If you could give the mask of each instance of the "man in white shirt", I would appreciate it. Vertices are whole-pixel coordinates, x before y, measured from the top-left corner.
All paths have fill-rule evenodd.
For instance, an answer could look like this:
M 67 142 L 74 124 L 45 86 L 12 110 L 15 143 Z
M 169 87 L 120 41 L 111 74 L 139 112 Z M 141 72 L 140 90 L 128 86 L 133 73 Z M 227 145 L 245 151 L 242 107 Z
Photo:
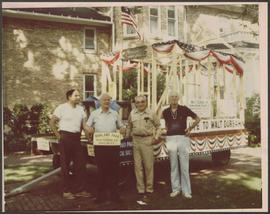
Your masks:
M 82 128 L 85 128 L 86 116 L 83 107 L 79 105 L 80 101 L 80 95 L 78 90 L 72 89 L 66 92 L 67 102 L 59 105 L 54 111 L 50 123 L 51 129 L 52 129 L 59 141 L 60 157 L 61 170 L 63 185 L 63 197 L 66 199 L 73 199 L 77 196 L 80 197 L 88 197 L 91 195 L 85 191 L 86 181 L 86 155 L 84 149 L 81 145 L 80 139 L 81 135 Z M 73 161 L 75 173 L 75 183 L 72 184 L 69 173 L 69 166 L 72 160 Z M 59 124 L 59 131 L 57 127 L 57 123 Z
M 120 198 L 118 188 L 118 179 L 120 156 L 120 145 L 106 146 L 101 146 L 94 145 L 95 158 L 98 169 L 98 187 L 96 203 L 106 202 L 107 190 L 110 194 L 111 200 L 116 202 L 120 202 Z M 91 113 L 89 118 L 86 124 L 86 128 L 91 135 L 95 132 L 99 132 L 112 133 L 117 131 L 117 129 L 120 129 L 120 133 L 124 134 L 125 130 L 118 113 L 110 108 L 111 97 L 107 94 L 102 94 L 100 98 L 101 107 Z

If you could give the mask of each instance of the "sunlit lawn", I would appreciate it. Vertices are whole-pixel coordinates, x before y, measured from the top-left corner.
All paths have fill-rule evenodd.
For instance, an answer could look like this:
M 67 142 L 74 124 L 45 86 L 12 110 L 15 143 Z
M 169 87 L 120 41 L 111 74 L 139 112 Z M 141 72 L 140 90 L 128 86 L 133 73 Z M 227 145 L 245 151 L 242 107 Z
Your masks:
M 171 190 L 170 183 L 169 165 L 168 161 L 155 165 L 155 191 L 150 198 L 148 205 L 142 207 L 136 203 L 137 198 L 136 187 L 136 183 L 132 166 L 124 177 L 126 183 L 122 185 L 120 190 L 123 202 L 119 204 L 114 203 L 97 205 L 91 200 L 87 198 L 83 199 L 80 198 L 65 204 L 65 209 L 70 210 L 83 210 L 87 211 L 100 210 L 178 210 L 227 209 L 239 209 L 262 208 L 262 187 L 260 158 L 247 153 L 242 155 L 235 154 L 227 166 L 216 166 L 208 159 L 199 159 L 191 160 L 190 165 L 190 173 L 193 197 L 189 200 L 185 199 L 181 196 L 172 199 L 168 196 Z M 41 166 L 37 165 L 12 166 L 5 169 L 5 183 L 30 180 L 43 174 L 52 169 L 50 164 Z M 87 179 L 89 186 L 89 191 L 95 194 L 97 181 L 95 173 L 89 172 Z M 58 183 L 53 183 L 45 188 L 48 195 L 56 193 Z
M 9 166 L 3 170 L 5 175 L 4 178 L 5 184 L 8 184 L 18 182 L 26 182 L 41 176 L 47 172 L 48 172 L 53 169 L 52 168 L 51 164 L 46 165 L 42 164 L 44 165 L 25 165 Z
M 228 166 L 218 167 L 211 164 L 211 161 L 207 160 L 199 160 L 191 161 L 191 183 L 193 196 L 191 200 L 184 199 L 181 195 L 174 198 L 169 198 L 170 188 L 170 177 L 168 169 L 164 168 L 161 171 L 157 165 L 155 191 L 151 196 L 149 204 L 145 206 L 141 206 L 135 203 L 137 198 L 134 178 L 130 184 L 125 186 L 122 190 L 122 196 L 125 201 L 121 204 L 112 204 L 99 206 L 89 203 L 83 205 L 84 210 L 166 210 L 176 210 L 215 209 L 239 209 L 262 208 L 262 203 L 261 174 L 260 165 L 256 158 L 247 155 L 242 159 L 233 159 Z

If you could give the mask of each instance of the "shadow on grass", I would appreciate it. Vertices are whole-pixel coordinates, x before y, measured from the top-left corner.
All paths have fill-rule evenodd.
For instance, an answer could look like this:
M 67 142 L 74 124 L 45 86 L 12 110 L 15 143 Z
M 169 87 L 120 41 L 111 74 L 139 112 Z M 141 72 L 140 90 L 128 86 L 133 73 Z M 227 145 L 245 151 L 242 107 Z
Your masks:
M 7 184 L 19 182 L 26 182 L 34 179 L 45 174 L 46 173 L 52 170 L 52 168 L 51 164 L 46 165 L 25 165 L 19 166 L 21 165 L 15 166 L 10 166 L 4 169 L 5 176 L 4 178 L 5 184 Z
M 67 202 L 62 199 L 60 193 L 61 180 L 57 176 L 54 182 L 31 191 L 31 197 L 36 197 L 40 195 L 45 199 L 48 195 L 53 200 L 59 200 L 58 207 L 49 208 L 50 210 L 91 211 L 128 210 L 173 210 L 222 209 L 238 209 L 261 208 L 262 204 L 261 175 L 261 170 L 260 159 L 250 155 L 242 154 L 237 155 L 233 155 L 230 162 L 227 166 L 218 167 L 213 164 L 210 157 L 205 157 L 191 158 L 190 163 L 190 174 L 193 198 L 190 200 L 185 199 L 181 196 L 172 199 L 168 196 L 171 190 L 170 181 L 170 168 L 168 160 L 155 164 L 155 191 L 150 198 L 150 203 L 146 206 L 141 206 L 136 203 L 137 198 L 136 183 L 133 166 L 122 168 L 121 183 L 120 190 L 123 203 L 109 203 L 98 205 L 93 202 L 93 197 L 89 198 L 80 198 Z M 95 196 L 97 189 L 97 179 L 96 170 L 88 170 L 87 177 L 81 179 L 86 179 L 88 184 L 88 191 Z
M 190 163 L 191 181 L 193 197 L 191 200 L 184 199 L 181 195 L 173 199 L 168 196 L 171 190 L 170 183 L 170 170 L 169 161 L 162 162 L 155 165 L 155 192 L 150 199 L 150 203 L 146 206 L 141 206 L 136 204 L 136 200 L 137 198 L 134 174 L 131 166 L 128 182 L 123 186 L 121 190 L 124 201 L 122 204 L 113 204 L 98 206 L 92 203 L 86 204 L 83 210 L 175 210 L 210 209 L 229 209 L 262 208 L 262 202 L 261 177 L 260 159 L 249 155 L 242 154 L 239 156 L 234 156 L 227 166 L 218 167 L 213 164 L 210 157 L 195 158 L 191 159 Z

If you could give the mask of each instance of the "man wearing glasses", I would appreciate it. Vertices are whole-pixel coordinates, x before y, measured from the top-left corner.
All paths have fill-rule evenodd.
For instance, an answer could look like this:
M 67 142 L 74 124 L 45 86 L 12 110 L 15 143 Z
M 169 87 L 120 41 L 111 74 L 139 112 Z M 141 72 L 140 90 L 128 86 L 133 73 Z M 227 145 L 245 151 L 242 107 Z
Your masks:
M 153 191 L 153 183 L 154 159 L 153 144 L 158 140 L 160 132 L 160 121 L 156 114 L 147 108 L 146 97 L 141 95 L 135 97 L 135 104 L 136 108 L 131 111 L 128 121 L 127 137 L 132 136 L 133 142 L 133 149 L 134 165 L 137 184 L 136 183 L 137 190 L 139 194 L 140 199 L 137 203 L 143 203 L 145 204 L 144 200 L 147 199 L 147 195 L 151 194 Z M 144 182 L 144 172 L 146 177 L 146 185 Z

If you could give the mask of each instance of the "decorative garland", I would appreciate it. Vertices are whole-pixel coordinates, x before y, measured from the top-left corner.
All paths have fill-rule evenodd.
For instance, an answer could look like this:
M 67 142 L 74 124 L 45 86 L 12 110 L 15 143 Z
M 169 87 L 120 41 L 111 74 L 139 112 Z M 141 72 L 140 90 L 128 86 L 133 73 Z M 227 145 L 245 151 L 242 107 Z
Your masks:
M 236 56 L 229 54 L 215 51 L 201 47 L 189 44 L 183 43 L 177 40 L 173 40 L 171 41 L 159 43 L 156 43 L 152 45 L 153 50 L 159 53 L 168 54 L 173 50 L 176 44 L 177 44 L 179 48 L 183 50 L 185 52 L 184 54 L 186 57 L 199 62 L 211 56 L 215 57 L 221 65 L 224 64 L 229 65 L 233 65 L 239 75 L 242 76 L 243 74 L 243 63 L 241 59 L 236 57 Z M 225 65 L 225 69 L 230 72 L 232 72 L 227 65 L 226 67 Z
M 203 153 L 210 153 L 213 151 L 219 151 L 246 146 L 247 146 L 248 141 L 247 139 L 248 135 L 244 132 L 239 134 L 217 135 L 212 137 L 208 136 L 204 137 L 197 137 L 191 138 L 190 145 L 190 155 L 202 154 Z M 168 152 L 165 143 L 160 143 L 154 146 L 154 154 L 157 160 L 158 157 L 159 158 L 168 156 Z

